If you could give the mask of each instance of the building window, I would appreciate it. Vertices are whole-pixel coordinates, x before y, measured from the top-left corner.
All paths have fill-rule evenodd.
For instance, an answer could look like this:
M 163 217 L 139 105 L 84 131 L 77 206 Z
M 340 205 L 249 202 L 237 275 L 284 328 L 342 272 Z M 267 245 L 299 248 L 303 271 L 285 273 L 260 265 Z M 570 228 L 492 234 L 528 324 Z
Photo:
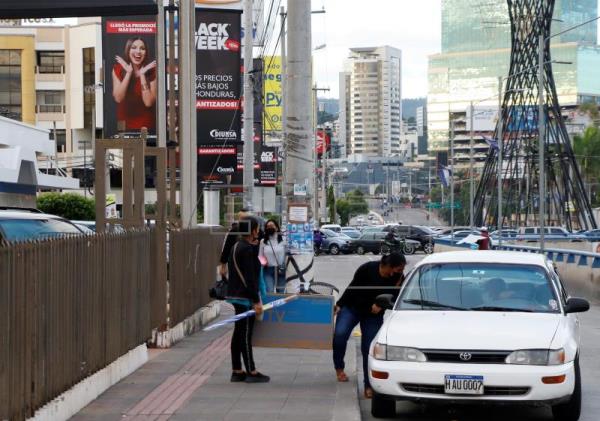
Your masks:
M 36 95 L 37 111 L 39 113 L 64 113 L 64 91 L 37 91 Z
M 53 129 L 55 130 L 51 130 L 51 135 L 54 140 L 55 140 L 56 144 L 56 148 L 57 152 L 66 152 L 66 130 L 64 129 Z
M 37 59 L 38 73 L 43 74 L 60 74 L 64 73 L 65 58 L 64 51 L 37 51 Z
M 84 107 L 84 127 L 92 127 L 92 115 L 95 105 L 95 86 L 96 82 L 95 77 L 95 49 L 93 48 L 85 48 L 82 50 L 83 54 L 83 75 Z
M 0 115 L 6 117 L 17 120 L 21 120 L 22 118 L 21 57 L 21 50 L 5 50 L 0 50 Z

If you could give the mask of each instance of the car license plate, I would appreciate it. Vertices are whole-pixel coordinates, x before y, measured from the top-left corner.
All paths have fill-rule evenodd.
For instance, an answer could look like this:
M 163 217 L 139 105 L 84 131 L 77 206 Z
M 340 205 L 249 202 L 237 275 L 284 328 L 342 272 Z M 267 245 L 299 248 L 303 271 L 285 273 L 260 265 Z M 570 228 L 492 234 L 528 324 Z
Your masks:
M 484 395 L 484 376 L 455 375 L 445 375 L 445 393 L 448 394 L 477 395 Z

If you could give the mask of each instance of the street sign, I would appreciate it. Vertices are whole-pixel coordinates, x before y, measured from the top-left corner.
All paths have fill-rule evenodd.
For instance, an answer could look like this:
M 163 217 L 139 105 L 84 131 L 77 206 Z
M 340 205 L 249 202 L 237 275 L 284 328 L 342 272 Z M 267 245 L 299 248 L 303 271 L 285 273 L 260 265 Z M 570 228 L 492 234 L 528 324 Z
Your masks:
M 459 202 L 455 202 L 453 206 L 449 203 L 446 203 L 444 206 L 444 208 L 449 209 L 453 208 L 456 209 L 461 209 L 462 207 L 461 203 Z
M 442 207 L 441 203 L 437 202 L 430 202 L 426 204 L 426 207 L 433 209 L 440 209 Z

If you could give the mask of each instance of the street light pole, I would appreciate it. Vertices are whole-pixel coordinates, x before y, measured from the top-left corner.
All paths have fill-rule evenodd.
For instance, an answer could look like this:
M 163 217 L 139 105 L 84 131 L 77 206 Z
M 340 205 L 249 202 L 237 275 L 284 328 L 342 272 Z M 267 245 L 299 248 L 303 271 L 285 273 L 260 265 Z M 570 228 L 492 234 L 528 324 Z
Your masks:
M 545 156 L 545 125 L 544 100 L 544 55 L 545 39 L 543 34 L 540 34 L 539 39 L 538 86 L 539 99 L 538 118 L 539 146 L 539 218 L 540 240 L 540 248 L 542 253 L 544 252 L 545 242 L 544 234 L 545 228 L 545 194 L 545 170 L 544 166 Z
M 450 148 L 450 197 L 451 219 L 451 240 L 453 244 L 454 238 L 454 135 L 454 119 L 451 122 Z
M 253 38 L 252 34 L 253 22 L 253 4 L 252 0 L 244 0 L 243 7 L 244 26 L 246 31 L 243 53 L 244 75 L 244 84 L 243 137 L 244 144 L 243 149 L 244 153 L 243 178 L 244 191 L 243 195 L 244 205 L 248 209 L 252 210 L 254 183 L 254 113 L 253 64 Z

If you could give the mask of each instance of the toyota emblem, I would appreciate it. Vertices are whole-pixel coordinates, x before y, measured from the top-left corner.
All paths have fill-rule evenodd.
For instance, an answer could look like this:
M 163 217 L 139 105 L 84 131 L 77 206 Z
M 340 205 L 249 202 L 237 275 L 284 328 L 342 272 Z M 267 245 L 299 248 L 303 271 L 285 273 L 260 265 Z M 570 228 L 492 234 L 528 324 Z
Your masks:
M 459 355 L 459 356 L 462 361 L 470 361 L 472 358 L 472 354 L 467 352 L 464 352 Z

